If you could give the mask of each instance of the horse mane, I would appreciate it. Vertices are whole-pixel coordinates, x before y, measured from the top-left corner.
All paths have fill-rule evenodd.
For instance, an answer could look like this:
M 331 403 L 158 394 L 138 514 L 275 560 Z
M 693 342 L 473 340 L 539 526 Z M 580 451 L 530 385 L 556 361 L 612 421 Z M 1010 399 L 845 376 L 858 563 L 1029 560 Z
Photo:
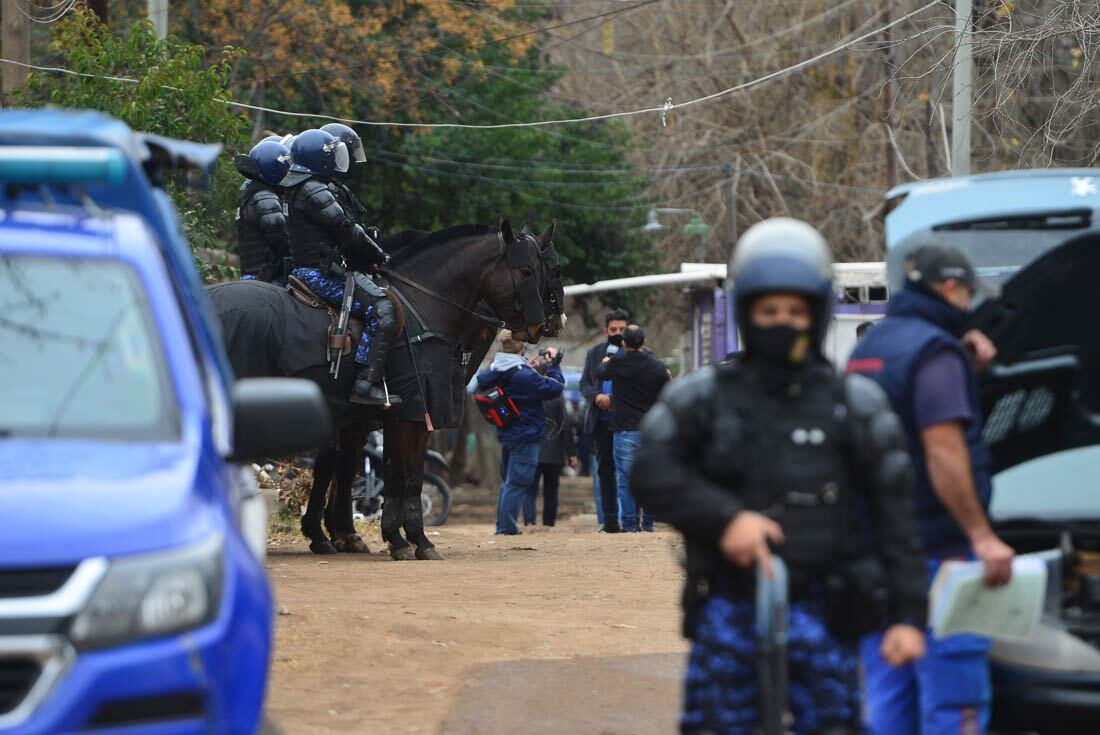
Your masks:
M 386 250 L 391 254 L 391 267 L 401 264 L 415 255 L 419 255 L 443 244 L 497 233 L 497 228 L 485 225 L 475 224 L 463 224 L 449 227 L 426 235 L 417 239 L 408 238 L 403 241 L 395 242 L 393 246 L 387 246 Z M 402 233 L 393 237 L 397 240 L 407 233 Z

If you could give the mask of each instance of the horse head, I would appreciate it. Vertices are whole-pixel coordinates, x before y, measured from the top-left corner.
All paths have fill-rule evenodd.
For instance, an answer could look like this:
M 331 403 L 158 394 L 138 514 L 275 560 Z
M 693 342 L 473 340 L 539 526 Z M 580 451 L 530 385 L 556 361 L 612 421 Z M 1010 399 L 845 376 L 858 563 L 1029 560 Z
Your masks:
M 566 322 L 564 310 L 564 292 L 559 260 L 553 244 L 556 224 L 553 220 L 542 234 L 536 236 L 526 221 L 518 236 L 513 230 L 509 222 L 503 218 L 498 218 L 498 228 L 507 270 L 507 282 L 499 273 L 492 288 L 498 292 L 505 288 L 512 293 L 512 305 L 501 314 L 507 328 L 511 329 L 516 337 L 523 337 L 527 342 L 536 343 L 544 336 L 555 337 L 560 335 Z

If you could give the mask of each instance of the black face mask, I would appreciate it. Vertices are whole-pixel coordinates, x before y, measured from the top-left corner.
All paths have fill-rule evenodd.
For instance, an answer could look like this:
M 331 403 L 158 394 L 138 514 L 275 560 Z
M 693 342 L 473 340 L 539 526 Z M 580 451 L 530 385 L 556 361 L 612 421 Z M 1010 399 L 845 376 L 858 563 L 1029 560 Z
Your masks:
M 807 361 L 810 351 L 810 337 L 808 332 L 785 325 L 762 327 L 750 325 L 744 335 L 747 356 L 769 363 L 775 367 L 790 368 L 800 368 Z
M 623 334 L 616 334 L 614 335 L 608 335 L 607 342 L 618 347 L 622 347 L 623 343 Z

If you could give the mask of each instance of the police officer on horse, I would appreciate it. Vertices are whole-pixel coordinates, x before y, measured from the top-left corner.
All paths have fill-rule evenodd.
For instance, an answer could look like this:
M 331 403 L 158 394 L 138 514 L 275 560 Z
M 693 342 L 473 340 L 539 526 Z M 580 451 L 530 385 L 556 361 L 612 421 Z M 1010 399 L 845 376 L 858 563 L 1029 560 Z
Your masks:
M 331 304 L 340 307 L 345 295 L 347 269 L 356 269 L 351 314 L 364 322 L 363 336 L 354 358 L 360 368 L 350 400 L 367 405 L 386 405 L 400 402 L 400 398 L 388 394 L 383 383 L 386 355 L 398 327 L 394 305 L 366 271 L 376 271 L 389 260 L 387 255 L 356 219 L 354 207 L 365 212 L 344 184 L 334 178 L 349 171 L 351 160 L 348 143 L 320 129 L 304 131 L 290 141 L 292 171 L 302 180 L 294 183 L 287 194 L 291 256 L 294 267 L 293 275 Z M 354 154 L 358 157 L 362 152 L 361 141 Z
M 235 163 L 237 170 L 246 178 L 236 211 L 236 222 L 241 273 L 243 280 L 258 280 L 280 284 L 285 282 L 284 260 L 290 256 L 289 236 L 282 198 L 283 187 L 291 165 L 291 152 L 275 135 L 255 145 L 248 155 L 236 156 Z

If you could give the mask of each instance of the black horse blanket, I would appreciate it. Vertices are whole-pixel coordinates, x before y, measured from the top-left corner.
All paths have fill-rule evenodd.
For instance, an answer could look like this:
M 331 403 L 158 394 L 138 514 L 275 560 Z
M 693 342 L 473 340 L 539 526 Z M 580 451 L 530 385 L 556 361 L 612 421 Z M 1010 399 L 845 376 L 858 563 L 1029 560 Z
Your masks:
M 326 337 L 330 321 L 326 311 L 305 306 L 297 301 L 283 288 L 257 281 L 240 281 L 212 286 L 207 289 L 220 319 L 226 351 L 237 377 L 292 376 L 312 379 L 320 385 L 335 419 L 366 415 L 382 419 L 383 410 L 365 407 L 347 400 L 359 368 L 349 355 L 344 356 L 338 378 L 334 380 L 328 373 Z M 385 412 L 385 418 L 423 422 L 428 414 L 435 428 L 451 428 L 461 425 L 467 365 L 462 361 L 462 347 L 439 336 L 403 333 L 396 337 L 387 357 L 386 378 L 390 392 L 400 396 L 403 401 Z

